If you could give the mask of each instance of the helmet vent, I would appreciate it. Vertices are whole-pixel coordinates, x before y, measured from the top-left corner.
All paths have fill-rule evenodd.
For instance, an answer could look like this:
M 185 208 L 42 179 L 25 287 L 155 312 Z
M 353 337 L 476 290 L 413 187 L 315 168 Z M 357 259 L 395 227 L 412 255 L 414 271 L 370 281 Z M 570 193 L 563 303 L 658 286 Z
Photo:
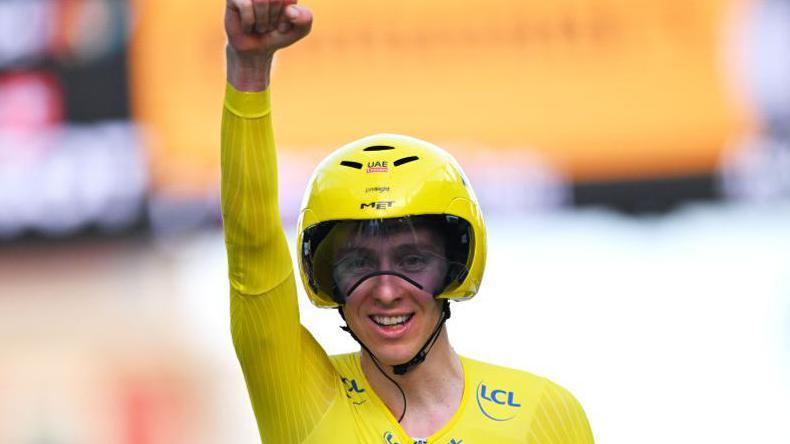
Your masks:
M 366 148 L 363 149 L 363 151 L 378 151 L 391 150 L 395 148 L 391 146 L 377 145 L 375 146 L 370 146 Z
M 357 162 L 349 161 L 341 161 L 340 164 L 341 166 L 352 167 L 350 168 L 360 169 L 362 168 L 362 164 Z
M 397 160 L 392 163 L 396 167 L 404 164 L 407 163 L 418 160 L 420 158 L 417 156 L 408 156 L 410 157 L 405 157 Z

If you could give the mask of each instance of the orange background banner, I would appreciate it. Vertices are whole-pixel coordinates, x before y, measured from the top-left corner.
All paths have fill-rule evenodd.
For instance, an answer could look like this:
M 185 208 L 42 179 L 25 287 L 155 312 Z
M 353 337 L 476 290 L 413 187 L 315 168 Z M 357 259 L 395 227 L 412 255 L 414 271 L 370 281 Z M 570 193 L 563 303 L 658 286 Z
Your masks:
M 274 70 L 273 93 L 277 141 L 283 149 L 325 153 L 346 142 L 374 132 L 399 132 L 444 144 L 463 159 L 478 150 L 493 150 L 511 157 L 518 152 L 536 152 L 561 174 L 575 181 L 670 177 L 714 172 L 725 145 L 751 130 L 752 113 L 730 83 L 724 56 L 724 34 L 736 8 L 747 6 L 746 0 L 668 0 L 660 2 L 645 0 L 508 0 L 483 8 L 475 2 L 405 0 L 393 3 L 315 0 L 304 3 L 315 12 L 316 21 L 311 37 L 278 55 Z M 152 155 L 155 183 L 168 190 L 215 185 L 223 66 L 222 2 L 204 2 L 136 0 L 139 18 L 132 51 L 133 95 L 136 114 L 154 130 L 156 141 Z

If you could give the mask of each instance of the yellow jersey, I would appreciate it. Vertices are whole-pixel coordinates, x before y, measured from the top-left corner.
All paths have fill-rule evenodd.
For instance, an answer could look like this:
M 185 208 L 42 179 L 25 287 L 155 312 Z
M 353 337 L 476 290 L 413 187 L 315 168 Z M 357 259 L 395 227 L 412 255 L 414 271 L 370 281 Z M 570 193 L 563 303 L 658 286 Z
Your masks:
M 593 444 L 593 439 L 586 416 L 577 400 L 566 390 L 542 377 L 461 357 L 464 374 L 464 390 L 461 403 L 449 422 L 433 434 L 416 440 L 405 432 L 387 407 L 371 388 L 360 366 L 359 352 L 329 357 L 299 321 L 294 272 L 278 209 L 276 156 L 271 120 L 269 91 L 250 93 L 240 92 L 227 84 L 222 127 L 222 210 L 229 267 L 232 338 L 245 378 L 263 443 L 288 444 L 292 443 L 429 444 L 523 443 L 538 444 Z

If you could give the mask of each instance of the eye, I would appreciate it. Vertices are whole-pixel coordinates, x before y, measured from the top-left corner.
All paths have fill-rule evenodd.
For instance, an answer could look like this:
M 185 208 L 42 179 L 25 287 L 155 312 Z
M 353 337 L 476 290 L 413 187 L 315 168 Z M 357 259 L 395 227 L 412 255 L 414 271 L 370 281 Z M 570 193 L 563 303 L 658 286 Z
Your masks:
M 373 261 L 369 256 L 358 252 L 352 252 L 342 257 L 335 266 L 335 272 L 341 275 L 355 275 L 370 272 L 376 267 Z
M 418 272 L 423 270 L 430 262 L 430 258 L 427 254 L 419 253 L 414 253 L 403 256 L 399 262 L 399 267 L 404 270 L 410 272 Z

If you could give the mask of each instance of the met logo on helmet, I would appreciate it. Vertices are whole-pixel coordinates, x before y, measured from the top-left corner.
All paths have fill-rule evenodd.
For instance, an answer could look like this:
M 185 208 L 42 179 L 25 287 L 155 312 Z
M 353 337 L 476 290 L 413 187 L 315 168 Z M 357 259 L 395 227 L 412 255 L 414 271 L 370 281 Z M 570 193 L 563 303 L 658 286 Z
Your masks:
M 517 409 L 522 405 L 516 401 L 516 396 L 515 392 L 489 387 L 481 381 L 478 385 L 476 396 L 478 405 L 481 412 L 485 416 L 494 421 L 507 421 L 516 417 Z
M 360 204 L 360 209 L 367 209 L 365 208 L 371 209 L 382 210 L 392 208 L 394 201 L 373 201 L 375 202 L 365 203 L 364 202 Z

